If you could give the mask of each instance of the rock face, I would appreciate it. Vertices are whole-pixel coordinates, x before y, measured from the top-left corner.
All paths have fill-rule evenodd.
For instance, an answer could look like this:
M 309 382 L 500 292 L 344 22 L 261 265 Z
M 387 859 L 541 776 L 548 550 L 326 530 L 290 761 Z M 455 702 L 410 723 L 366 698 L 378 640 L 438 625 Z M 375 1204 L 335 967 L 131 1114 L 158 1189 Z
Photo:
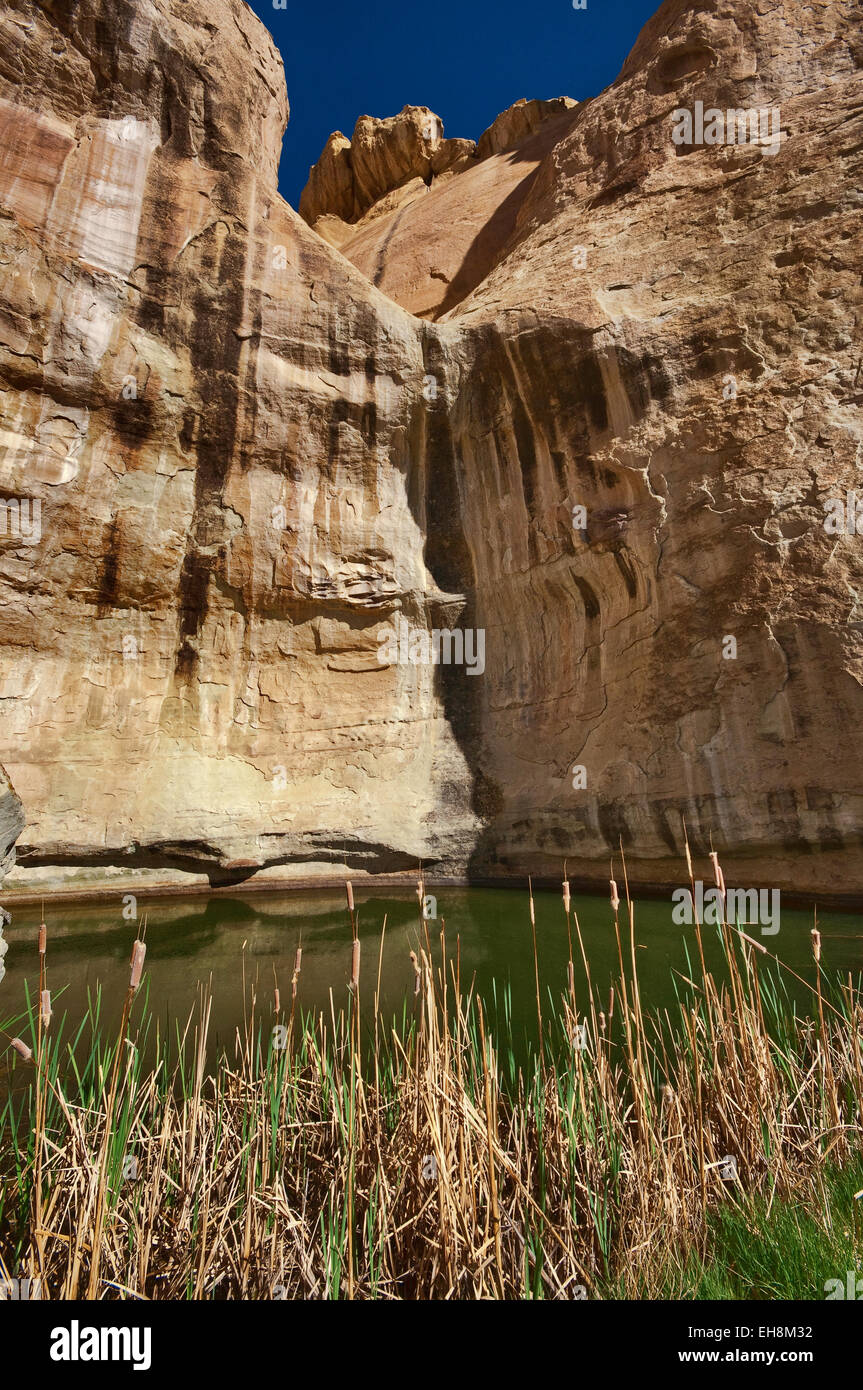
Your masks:
M 377 627 L 398 608 L 423 624 L 439 599 L 425 547 L 428 476 L 422 327 L 354 272 L 275 195 L 276 164 L 288 108 L 281 65 L 264 29 L 240 0 L 218 0 L 203 11 L 160 0 L 86 0 L 68 21 L 52 9 L 28 3 L 3 17 L 2 249 L 2 496 L 40 505 L 40 527 L 10 525 L 1 550 L 3 751 L 27 812 L 21 883 L 99 881 L 172 881 L 184 873 L 236 880 L 265 864 L 343 862 L 393 870 L 439 851 L 454 862 L 477 834 L 468 761 L 447 721 L 434 670 L 379 663 Z
M 520 101 L 501 114 L 477 142 L 443 138 L 443 122 L 427 108 L 405 108 L 398 116 L 384 121 L 361 117 L 350 142 L 338 131 L 331 135 L 300 199 L 300 215 L 385 293 L 416 316 L 437 319 L 477 287 L 501 257 L 516 226 L 517 214 L 541 163 L 567 133 L 576 103 L 567 97 L 548 101 Z
M 28 820 L 9 884 L 227 881 L 352 867 L 492 876 L 569 873 L 602 881 L 622 842 L 635 883 L 678 881 L 684 816 L 695 851 L 721 850 L 728 881 L 862 895 L 863 758 L 853 734 L 863 714 L 863 540 L 825 529 L 825 504 L 854 490 L 863 458 L 861 342 L 863 40 L 853 4 L 666 3 L 644 29 L 616 84 L 591 101 L 494 138 L 519 142 L 480 161 L 462 149 L 439 183 L 413 115 L 395 117 L 384 158 L 372 121 L 358 167 L 336 138 L 305 211 L 349 226 L 340 255 L 275 195 L 275 173 L 287 102 L 279 57 L 242 0 L 214 0 L 204 11 L 164 0 L 83 0 L 73 8 L 24 0 L 0 19 L 0 381 L 2 497 L 20 501 L 0 541 L 1 753 Z M 674 111 L 778 107 L 778 141 L 686 146 L 673 141 Z M 411 662 L 409 642 L 385 654 L 380 630 L 402 623 L 417 657 L 431 628 L 484 633 L 484 666 Z
M 577 103 L 570 98 L 563 97 L 551 100 L 527 100 L 523 98 L 498 116 L 492 124 L 483 134 L 477 144 L 476 157 L 482 159 L 514 149 L 535 133 L 547 121 L 564 114 L 576 107 Z
M 365 116 L 359 117 L 350 141 L 338 130 L 331 135 L 318 162 L 311 170 L 309 181 L 300 199 L 300 213 L 312 227 L 322 217 L 333 217 L 345 223 L 356 223 L 386 196 L 420 183 L 424 189 L 442 175 L 464 165 L 475 149 L 474 141 L 443 138 L 443 123 L 429 108 L 405 106 L 399 115 L 384 120 Z
M 541 165 L 572 127 L 572 116 L 566 106 L 510 150 L 492 153 L 481 161 L 470 159 L 449 178 L 434 180 L 428 188 L 420 179 L 381 199 L 353 228 L 325 216 L 315 223 L 316 230 L 334 243 L 377 287 L 416 316 L 436 320 L 442 318 L 485 280 L 492 268 L 503 260 L 517 230 L 520 211 Z
M 24 826 L 24 817 L 22 804 L 4 771 L 0 768 L 0 884 L 14 865 L 16 856 L 15 843 Z

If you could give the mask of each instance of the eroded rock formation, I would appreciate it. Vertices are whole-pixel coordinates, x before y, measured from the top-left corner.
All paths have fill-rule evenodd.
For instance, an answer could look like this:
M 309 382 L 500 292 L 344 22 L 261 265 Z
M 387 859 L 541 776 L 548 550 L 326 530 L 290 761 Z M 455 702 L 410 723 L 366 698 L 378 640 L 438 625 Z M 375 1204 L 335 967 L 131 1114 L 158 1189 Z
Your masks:
M 379 288 L 415 315 L 437 320 L 478 286 L 503 255 L 515 228 L 518 212 L 540 165 L 570 128 L 574 100 L 563 98 L 546 101 L 519 101 L 499 116 L 475 145 L 468 140 L 443 140 L 443 122 L 426 108 L 408 108 L 390 121 L 359 120 L 351 143 L 337 131 L 331 136 L 300 200 L 300 212 L 321 236 L 335 246 Z M 371 166 L 378 176 L 371 195 L 359 196 L 357 177 L 350 172 L 356 162 L 364 188 L 371 184 L 363 166 Z
M 465 166 L 476 146 L 473 141 L 443 138 L 443 122 L 427 108 L 406 106 L 398 116 L 385 119 L 360 116 L 350 141 L 339 131 L 332 133 L 317 164 L 310 171 L 310 179 L 300 199 L 300 213 L 310 225 L 323 232 L 334 223 L 344 224 L 343 236 L 351 231 L 348 225 L 385 211 L 380 202 L 387 198 L 386 209 L 400 205 L 406 197 L 431 186 L 434 180 Z
M 351 237 L 337 253 L 274 193 L 287 101 L 280 61 L 266 33 L 240 0 L 214 0 L 205 10 L 164 0 L 17 1 L 0 27 L 0 393 L 3 495 L 41 504 L 40 538 L 7 535 L 0 547 L 0 752 L 28 816 L 10 883 L 228 880 L 354 868 L 488 875 L 559 873 L 603 880 L 622 841 L 635 882 L 678 880 L 684 815 L 695 850 L 721 849 L 728 879 L 857 896 L 861 891 L 862 538 L 824 530 L 824 501 L 854 489 L 863 459 L 861 339 L 863 48 L 855 5 L 828 0 L 808 6 L 665 1 L 610 89 L 481 160 L 472 155 L 438 182 L 368 156 L 368 178 L 347 188 L 334 147 L 332 187 Z M 684 147 L 671 140 L 673 110 L 699 102 L 719 108 L 780 108 L 782 143 Z M 380 629 L 401 616 L 415 633 L 454 626 L 485 631 L 485 670 L 378 661 Z
M 15 843 L 24 826 L 24 816 L 21 802 L 4 771 L 0 768 L 0 885 L 14 865 L 16 856 Z

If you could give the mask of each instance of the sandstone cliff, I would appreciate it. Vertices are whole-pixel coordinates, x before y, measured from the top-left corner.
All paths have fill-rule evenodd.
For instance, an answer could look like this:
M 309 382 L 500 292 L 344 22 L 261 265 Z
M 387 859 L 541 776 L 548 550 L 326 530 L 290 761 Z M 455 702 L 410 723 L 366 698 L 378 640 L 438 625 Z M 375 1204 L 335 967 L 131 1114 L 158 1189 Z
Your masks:
M 12 883 L 230 880 L 348 865 L 380 873 L 425 862 L 443 873 L 490 875 L 570 872 L 602 881 L 621 840 L 637 882 L 677 879 L 683 815 L 696 849 L 721 848 L 729 878 L 860 895 L 863 769 L 853 733 L 862 713 L 861 538 L 824 531 L 824 500 L 853 490 L 863 458 L 860 320 L 863 45 L 854 4 L 665 3 L 643 32 L 614 86 L 480 158 L 462 148 L 439 179 L 379 158 L 370 128 L 364 180 L 341 183 L 342 253 L 319 237 L 274 192 L 287 100 L 280 61 L 266 33 L 240 0 L 194 7 L 167 0 L 82 0 L 71 6 L 20 0 L 0 17 L 0 466 L 3 495 L 41 504 L 40 537 L 0 536 L 1 756 L 27 812 Z M 485 631 L 485 670 L 379 662 L 379 629 L 400 614 L 415 632 L 453 625 Z M 671 141 L 673 110 L 694 105 L 781 110 L 781 143 L 687 148 Z M 399 192 L 420 176 L 421 196 Z
M 499 116 L 477 142 L 444 139 L 441 119 L 426 108 L 407 108 L 391 121 L 359 121 L 351 142 L 335 131 L 313 169 L 300 202 L 300 215 L 390 297 L 419 317 L 437 319 L 479 285 L 504 254 L 516 225 L 517 215 L 541 163 L 568 131 L 575 102 L 564 98 L 547 101 L 519 101 Z M 364 165 L 370 165 L 379 173 L 372 195 L 361 197 L 357 190 L 361 182 L 368 186 Z
M 16 855 L 15 843 L 24 826 L 23 806 L 4 772 L 0 768 L 0 884 L 14 866 Z

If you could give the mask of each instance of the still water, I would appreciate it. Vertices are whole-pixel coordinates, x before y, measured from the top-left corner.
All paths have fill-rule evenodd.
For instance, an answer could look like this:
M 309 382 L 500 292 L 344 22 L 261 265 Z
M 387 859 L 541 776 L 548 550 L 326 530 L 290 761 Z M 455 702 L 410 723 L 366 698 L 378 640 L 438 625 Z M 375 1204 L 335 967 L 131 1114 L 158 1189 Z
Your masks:
M 344 892 L 297 892 L 138 900 L 139 919 L 146 917 L 146 969 L 150 1006 L 160 1028 L 172 1035 L 195 1008 L 200 983 L 212 987 L 211 1042 L 230 1044 L 243 1019 L 244 999 L 255 986 L 260 1016 L 271 1019 L 274 985 L 279 987 L 282 1006 L 289 1005 L 296 947 L 303 947 L 298 1006 L 327 1016 L 347 1001 L 351 962 L 351 933 Z M 511 987 L 514 1042 L 520 1052 L 536 1034 L 534 961 L 527 891 L 518 889 L 440 889 L 436 893 L 437 918 L 427 924 L 435 962 L 440 962 L 440 924 L 445 921 L 447 956 L 453 961 L 458 950 L 463 991 L 472 985 L 493 1008 L 494 988 Z M 86 1013 L 88 993 L 101 984 L 104 1021 L 114 1026 L 119 1020 L 129 976 L 129 955 L 137 924 L 122 918 L 122 904 L 116 900 L 86 905 L 46 905 L 48 979 L 58 1023 L 65 1012 L 69 1031 Z M 387 1018 L 412 1007 L 414 974 L 409 954 L 425 940 L 416 895 L 407 890 L 355 889 L 362 949 L 361 1002 L 370 1008 L 377 984 L 382 925 L 386 916 L 380 971 L 381 1010 Z M 642 900 L 636 906 L 637 963 L 644 1007 L 673 1006 L 676 980 L 687 973 L 687 948 L 696 959 L 694 928 L 673 924 L 671 901 Z M 24 1011 L 25 982 L 34 996 L 38 988 L 37 936 L 41 913 L 37 908 L 19 907 L 4 932 L 9 944 L 6 977 L 0 989 L 0 1023 Z M 536 892 L 535 896 L 538 957 L 543 997 L 565 991 L 569 950 L 560 892 Z M 613 919 L 607 897 L 574 896 L 594 983 L 604 999 L 618 968 Z M 863 964 L 863 918 L 860 914 L 819 913 L 825 970 L 859 973 Z M 760 938 L 757 926 L 750 933 L 807 980 L 814 980 L 810 933 L 813 913 L 782 909 L 778 934 Z M 703 929 L 709 963 L 720 958 L 714 929 Z M 808 1013 L 809 992 L 789 978 L 789 992 Z

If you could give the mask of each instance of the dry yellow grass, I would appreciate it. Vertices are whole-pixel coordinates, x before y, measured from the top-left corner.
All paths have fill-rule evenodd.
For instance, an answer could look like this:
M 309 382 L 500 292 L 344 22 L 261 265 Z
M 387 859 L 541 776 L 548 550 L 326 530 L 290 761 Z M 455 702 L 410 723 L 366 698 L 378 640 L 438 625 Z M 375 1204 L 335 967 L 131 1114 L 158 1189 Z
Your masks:
M 811 1018 L 795 1018 L 763 971 L 763 948 L 726 924 L 722 980 L 701 965 L 673 1019 L 643 1012 L 637 975 L 634 907 L 611 883 L 611 927 L 617 932 L 620 974 L 603 1008 L 592 989 L 578 1000 L 573 969 L 544 1029 L 544 1046 L 512 1085 L 501 1078 L 501 1040 L 491 1038 L 481 1001 L 466 998 L 445 938 L 414 955 L 416 989 L 406 1027 L 392 1027 L 375 1008 L 372 1028 L 360 1027 L 360 958 L 350 893 L 351 992 L 344 1013 L 304 1020 L 293 1012 L 301 961 L 297 955 L 289 1024 L 276 1035 L 280 1014 L 251 996 L 246 1025 L 231 1051 L 208 1069 L 209 1000 L 204 996 L 175 1067 L 143 1066 L 127 1010 L 115 1045 L 92 1044 L 77 1063 L 37 1024 L 34 1095 L 36 1138 L 28 1140 L 31 1112 L 8 1105 L 3 1119 L 0 1243 L 6 1267 L 42 1280 L 44 1296 L 171 1298 L 591 1298 L 610 1285 L 635 1295 L 659 1290 L 668 1265 L 703 1247 L 709 1210 L 759 1192 L 771 1203 L 788 1197 L 817 1206 L 826 1165 L 842 1164 L 861 1151 L 861 1002 L 851 980 L 826 990 L 815 940 Z M 564 890 L 565 925 L 590 974 L 569 892 Z

